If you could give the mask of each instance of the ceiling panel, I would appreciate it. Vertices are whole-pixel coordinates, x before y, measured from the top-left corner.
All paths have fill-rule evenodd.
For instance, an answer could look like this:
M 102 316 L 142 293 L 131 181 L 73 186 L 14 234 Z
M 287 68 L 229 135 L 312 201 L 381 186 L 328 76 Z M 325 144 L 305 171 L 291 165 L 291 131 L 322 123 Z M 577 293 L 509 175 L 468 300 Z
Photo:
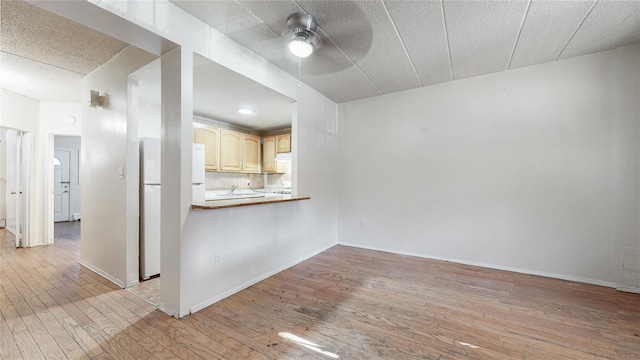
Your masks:
M 527 5 L 527 1 L 444 1 L 444 7 L 445 19 L 448 30 L 454 79 L 458 79 L 506 70 Z
M 321 69 L 315 69 L 318 65 L 313 62 L 307 62 L 305 65 L 306 73 L 304 70 L 301 78 L 304 83 L 310 86 L 323 94 L 330 93 L 332 97 L 330 97 L 331 100 L 338 99 L 345 101 L 356 98 L 356 96 L 351 89 L 344 84 L 337 75 L 324 73 L 323 75 Z
M 49 101 L 74 102 L 79 102 L 81 98 L 80 93 L 80 87 L 83 75 L 72 72 L 56 67 L 2 52 L 0 55 L 0 62 L 2 66 L 0 81 L 2 88 L 36 99 L 45 99 Z
M 65 44 L 64 50 L 103 63 L 124 49 L 127 44 L 94 30 L 62 17 L 58 16 L 22 0 L 2 0 L 2 14 L 3 36 L 5 31 L 16 31 L 15 26 L 21 23 L 26 23 L 39 29 L 37 33 L 39 40 L 27 37 L 29 40 L 42 43 L 53 42 L 59 45 Z M 24 25 L 20 25 L 19 32 L 24 29 Z M 14 33 L 13 36 L 23 37 Z M 11 25 L 5 28 L 5 24 Z M 21 21 L 15 24 L 17 20 Z
M 2 36 L 2 51 L 6 53 L 11 54 L 35 61 L 44 63 L 81 74 L 86 75 L 100 65 L 100 63 L 88 60 L 79 56 L 72 55 L 67 52 L 58 50 L 43 44 L 34 44 L 30 41 L 9 36 Z
M 590 10 L 595 0 L 589 1 L 532 1 L 519 37 L 509 68 L 515 68 L 557 60 L 556 59 Z
M 600 0 L 593 8 L 593 9 L 582 25 L 578 30 L 559 58 L 563 59 L 598 52 L 610 50 L 620 47 L 640 43 L 640 0 L 624 1 Z
M 420 86 L 418 76 L 414 71 L 382 2 L 336 2 L 314 1 L 299 1 L 300 5 L 308 12 L 318 16 L 318 21 L 324 31 L 355 63 L 383 94 Z
M 75 102 L 80 101 L 80 86 L 82 77 L 103 64 L 125 48 L 127 44 L 54 14 L 21 0 L 3 0 L 0 17 L 2 87 L 27 96 L 41 100 Z
M 361 69 L 353 63 L 345 53 L 329 38 L 325 34 L 323 47 L 317 53 L 306 59 L 302 60 L 302 70 L 305 74 L 312 75 L 321 75 L 314 69 L 324 69 L 327 74 L 331 74 L 331 77 L 337 80 L 339 84 L 350 89 L 351 96 L 346 97 L 333 94 L 326 95 L 331 99 L 337 102 L 342 102 L 351 100 L 379 95 L 383 93 L 374 85 L 371 79 L 367 77 Z M 307 66 L 310 63 L 318 67 Z M 286 49 L 281 50 L 286 52 Z
M 386 5 L 398 30 L 403 42 L 421 80 L 422 85 L 425 86 L 452 80 L 448 48 L 441 3 L 437 1 L 411 2 L 387 1 Z
M 1 54 L 2 66 L 3 70 L 15 71 L 41 77 L 46 79 L 55 80 L 67 83 L 79 83 L 83 77 L 82 74 L 64 69 L 59 67 L 18 56 L 9 53 L 3 52 Z

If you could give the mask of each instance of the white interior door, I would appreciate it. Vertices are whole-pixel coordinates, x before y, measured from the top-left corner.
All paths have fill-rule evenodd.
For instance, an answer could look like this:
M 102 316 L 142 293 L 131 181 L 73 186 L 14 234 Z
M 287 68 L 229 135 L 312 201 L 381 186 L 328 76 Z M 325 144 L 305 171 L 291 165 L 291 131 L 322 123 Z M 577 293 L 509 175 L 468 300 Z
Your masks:
M 17 132 L 12 130 L 7 130 L 6 135 L 6 150 L 5 154 L 6 168 L 6 229 L 13 234 L 17 235 L 16 223 L 18 199 L 18 181 L 17 146 Z
M 54 152 L 54 184 L 53 191 L 54 203 L 53 201 L 54 222 L 70 221 L 70 161 L 71 155 L 69 150 L 60 150 L 56 149 Z
M 6 160 L 7 182 L 6 188 L 7 230 L 15 235 L 16 247 L 28 246 L 28 205 L 29 162 L 30 158 L 31 134 L 19 131 L 7 130 L 6 135 Z

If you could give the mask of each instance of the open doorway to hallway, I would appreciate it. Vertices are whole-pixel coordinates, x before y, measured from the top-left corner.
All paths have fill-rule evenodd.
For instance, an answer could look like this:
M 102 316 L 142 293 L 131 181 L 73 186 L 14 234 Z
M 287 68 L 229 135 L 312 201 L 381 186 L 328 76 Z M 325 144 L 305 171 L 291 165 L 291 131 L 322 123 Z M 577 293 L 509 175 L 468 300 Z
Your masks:
M 54 140 L 53 175 L 53 205 L 52 207 L 54 224 L 72 221 L 79 221 L 81 218 L 81 207 L 80 158 L 81 140 L 80 136 L 73 136 L 55 135 Z

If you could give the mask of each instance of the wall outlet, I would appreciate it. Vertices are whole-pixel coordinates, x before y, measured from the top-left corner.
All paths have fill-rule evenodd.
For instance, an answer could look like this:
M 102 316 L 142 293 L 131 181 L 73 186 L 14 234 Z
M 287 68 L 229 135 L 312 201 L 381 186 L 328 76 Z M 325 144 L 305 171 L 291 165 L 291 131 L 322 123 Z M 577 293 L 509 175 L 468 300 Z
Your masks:
M 278 239 L 277 237 L 273 237 L 273 242 L 272 240 L 273 247 L 276 247 L 278 244 Z
M 361 220 L 360 223 L 360 229 L 366 229 L 367 225 L 367 222 L 365 220 Z
M 221 261 L 221 257 L 220 253 L 216 253 L 218 252 L 214 253 L 214 264 L 217 265 L 215 266 L 220 265 Z

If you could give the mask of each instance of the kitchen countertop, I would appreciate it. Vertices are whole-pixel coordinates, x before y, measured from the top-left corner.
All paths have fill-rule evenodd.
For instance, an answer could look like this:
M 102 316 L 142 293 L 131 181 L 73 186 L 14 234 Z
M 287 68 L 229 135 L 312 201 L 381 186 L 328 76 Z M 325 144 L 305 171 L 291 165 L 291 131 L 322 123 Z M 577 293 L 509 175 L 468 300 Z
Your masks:
M 207 201 L 199 203 L 195 203 L 191 205 L 191 209 L 203 209 L 207 210 L 225 208 L 247 206 L 285 202 L 304 200 L 309 200 L 311 197 L 286 195 L 282 195 L 278 196 L 274 196 L 255 198 L 220 200 Z

